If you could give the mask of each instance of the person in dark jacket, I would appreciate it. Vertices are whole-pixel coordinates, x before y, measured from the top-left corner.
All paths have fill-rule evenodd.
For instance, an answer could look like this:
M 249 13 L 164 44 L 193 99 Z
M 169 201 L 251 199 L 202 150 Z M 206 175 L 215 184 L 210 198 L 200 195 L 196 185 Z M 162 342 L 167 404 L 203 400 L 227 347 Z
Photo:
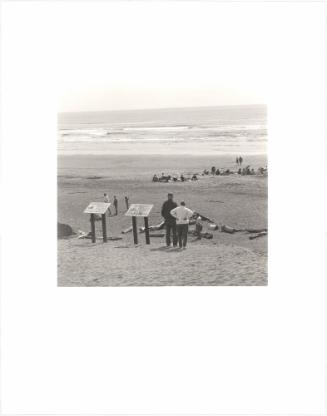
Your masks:
M 114 200 L 113 200 L 115 211 L 115 215 L 118 215 L 118 201 L 116 197 L 117 196 L 114 196 Z
M 127 196 L 125 196 L 125 202 L 127 211 L 129 208 L 129 197 Z
M 172 231 L 173 241 L 173 246 L 177 248 L 177 241 L 176 224 L 176 220 L 170 213 L 171 210 L 177 207 L 177 205 L 173 200 L 173 195 L 172 193 L 168 193 L 168 199 L 164 202 L 162 206 L 161 213 L 162 217 L 165 219 L 166 235 L 166 246 L 170 248 L 171 242 L 171 233 Z

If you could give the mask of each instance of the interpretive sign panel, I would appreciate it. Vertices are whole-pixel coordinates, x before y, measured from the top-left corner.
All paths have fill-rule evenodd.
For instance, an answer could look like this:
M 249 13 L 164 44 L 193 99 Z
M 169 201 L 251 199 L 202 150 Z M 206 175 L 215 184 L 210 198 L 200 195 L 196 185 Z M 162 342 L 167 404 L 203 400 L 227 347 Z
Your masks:
M 93 214 L 102 214 L 106 213 L 106 212 L 111 205 L 111 203 L 101 202 L 91 202 L 84 211 L 84 213 Z
M 142 217 L 148 217 L 153 207 L 153 204 L 132 204 L 129 208 L 125 215 L 127 216 Z

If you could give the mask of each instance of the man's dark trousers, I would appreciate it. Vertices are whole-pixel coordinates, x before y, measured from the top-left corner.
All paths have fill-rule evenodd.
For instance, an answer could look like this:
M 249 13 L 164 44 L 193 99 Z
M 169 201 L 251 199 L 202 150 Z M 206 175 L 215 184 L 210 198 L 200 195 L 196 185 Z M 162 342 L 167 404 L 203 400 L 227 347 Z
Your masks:
M 188 224 L 178 224 L 177 226 L 177 230 L 179 246 L 180 248 L 185 247 L 186 247 L 187 241 L 188 228 Z
M 166 230 L 166 245 L 169 246 L 170 246 L 171 242 L 171 233 L 172 231 L 173 239 L 173 246 L 177 246 L 177 237 L 176 226 L 176 222 L 174 221 L 167 221 L 165 222 Z

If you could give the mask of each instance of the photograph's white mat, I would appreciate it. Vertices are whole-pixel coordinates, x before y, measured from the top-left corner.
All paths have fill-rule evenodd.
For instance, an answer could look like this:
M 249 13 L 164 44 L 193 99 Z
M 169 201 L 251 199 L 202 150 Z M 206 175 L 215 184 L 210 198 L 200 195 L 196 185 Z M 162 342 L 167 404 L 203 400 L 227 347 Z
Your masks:
M 56 214 L 57 206 L 56 185 L 57 105 L 75 51 L 65 49 L 65 34 L 69 23 L 72 34 L 79 19 L 85 20 L 85 34 L 93 30 L 101 31 L 103 19 L 110 7 L 127 7 L 130 2 L 2 2 L 1 31 L 1 145 L 2 164 L 1 267 L 1 399 L 3 414 L 117 414 L 121 413 L 248 414 L 322 414 L 325 410 L 325 275 L 324 271 L 326 166 L 325 139 L 325 5 L 318 2 L 234 3 L 204 2 L 152 2 L 140 3 L 138 9 L 117 24 L 123 25 L 133 38 L 142 27 L 142 15 L 154 20 L 153 7 L 157 8 L 156 16 L 164 21 L 173 13 L 180 14 L 180 30 L 183 30 L 183 6 L 192 7 L 193 13 L 203 17 L 197 31 L 223 6 L 239 17 L 230 23 L 241 38 L 240 22 L 251 16 L 269 15 L 269 35 L 262 45 L 262 55 L 267 71 L 263 75 L 267 88 L 269 149 L 269 274 L 267 287 L 57 288 Z M 97 62 L 90 63 L 85 55 L 85 65 L 93 68 L 96 85 Z M 84 46 L 76 37 L 76 49 L 80 55 Z M 149 49 L 156 38 L 148 33 Z M 242 60 L 237 69 L 242 75 Z M 110 58 L 110 49 L 102 51 Z

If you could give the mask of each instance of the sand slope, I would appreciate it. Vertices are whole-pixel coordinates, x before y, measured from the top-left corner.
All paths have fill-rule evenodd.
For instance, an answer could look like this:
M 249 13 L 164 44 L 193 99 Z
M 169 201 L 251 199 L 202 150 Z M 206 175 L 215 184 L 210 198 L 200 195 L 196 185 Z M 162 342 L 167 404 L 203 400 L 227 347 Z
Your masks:
M 66 260 L 61 260 L 58 265 L 59 281 L 59 286 L 122 286 L 185 285 L 267 285 L 266 270 L 267 258 L 265 254 L 256 253 L 249 249 L 240 246 L 220 244 L 216 242 L 190 242 L 185 251 L 164 248 L 164 239 L 159 243 L 152 243 L 149 247 L 144 244 L 136 246 L 119 241 L 111 241 L 107 243 L 98 242 L 94 244 L 85 240 L 69 240 L 59 241 L 60 249 L 66 253 Z

